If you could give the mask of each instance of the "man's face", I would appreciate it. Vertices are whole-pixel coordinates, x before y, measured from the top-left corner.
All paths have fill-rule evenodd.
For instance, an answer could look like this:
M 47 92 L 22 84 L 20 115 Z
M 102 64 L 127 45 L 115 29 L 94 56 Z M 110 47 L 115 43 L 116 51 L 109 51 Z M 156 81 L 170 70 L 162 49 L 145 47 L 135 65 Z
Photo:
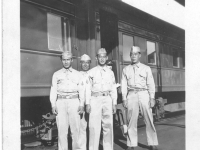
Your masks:
M 67 58 L 63 57 L 61 58 L 63 66 L 65 69 L 69 69 L 71 67 L 73 60 L 72 58 Z
M 90 61 L 81 61 L 81 67 L 83 71 L 88 71 L 90 68 Z
M 108 60 L 108 58 L 106 54 L 98 54 L 97 57 L 98 63 L 100 66 L 104 66 L 105 65 L 107 60 Z
M 141 55 L 139 50 L 137 49 L 132 49 L 130 53 L 130 57 L 133 64 L 134 62 L 134 64 L 139 62 L 140 60 Z

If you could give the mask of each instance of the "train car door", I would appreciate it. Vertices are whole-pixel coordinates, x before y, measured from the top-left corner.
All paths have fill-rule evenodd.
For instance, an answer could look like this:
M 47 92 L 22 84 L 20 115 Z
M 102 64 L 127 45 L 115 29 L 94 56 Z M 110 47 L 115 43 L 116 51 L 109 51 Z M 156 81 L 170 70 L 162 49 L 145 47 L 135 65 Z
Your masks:
M 118 37 L 118 18 L 116 14 L 109 12 L 106 11 L 102 9 L 100 9 L 100 30 L 101 38 L 100 36 L 101 44 L 101 48 L 105 48 L 108 54 L 109 61 L 110 60 L 112 60 L 113 64 L 112 69 L 115 75 L 116 82 L 119 82 L 118 67 L 118 44 L 119 46 Z

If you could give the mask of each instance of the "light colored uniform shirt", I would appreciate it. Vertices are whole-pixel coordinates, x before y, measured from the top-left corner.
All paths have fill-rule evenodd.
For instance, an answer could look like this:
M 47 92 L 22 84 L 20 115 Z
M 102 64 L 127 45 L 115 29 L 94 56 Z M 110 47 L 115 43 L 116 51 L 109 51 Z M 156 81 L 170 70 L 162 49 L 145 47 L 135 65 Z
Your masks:
M 81 75 L 82 73 L 82 78 L 84 85 L 84 101 L 86 105 L 89 104 L 90 104 L 91 94 L 91 85 L 89 79 L 89 75 L 87 71 L 80 71 Z
M 154 98 L 155 94 L 155 85 L 154 81 L 150 67 L 139 62 L 135 65 L 129 65 L 124 68 L 122 74 L 121 86 L 122 90 L 122 98 L 123 100 L 127 100 L 127 96 L 129 88 L 130 89 L 138 88 L 142 89 L 146 89 L 149 92 L 150 98 Z
M 117 103 L 117 91 L 115 81 L 115 77 L 113 71 L 106 66 L 102 67 L 98 65 L 97 67 L 92 68 L 89 72 L 88 71 L 91 84 L 91 91 L 92 93 L 101 92 L 109 92 L 113 102 L 113 105 L 116 105 Z
M 50 92 L 50 98 L 51 106 L 54 107 L 55 107 L 56 102 L 58 94 L 59 95 L 75 95 L 79 94 L 80 104 L 80 106 L 83 106 L 84 104 L 84 100 L 83 96 L 84 92 L 84 87 L 82 79 L 82 74 L 81 76 L 80 72 L 79 72 L 72 68 L 67 69 L 63 68 L 54 73 L 52 79 L 52 84 Z

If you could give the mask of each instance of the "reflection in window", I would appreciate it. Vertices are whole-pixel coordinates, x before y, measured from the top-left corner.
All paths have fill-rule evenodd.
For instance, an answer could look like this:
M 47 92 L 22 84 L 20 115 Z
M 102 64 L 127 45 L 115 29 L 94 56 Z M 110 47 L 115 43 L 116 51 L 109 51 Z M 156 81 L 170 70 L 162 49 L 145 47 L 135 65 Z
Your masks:
M 173 54 L 172 52 L 173 58 L 173 67 L 179 67 L 179 62 L 178 55 L 178 51 L 177 50 L 173 50 Z
M 123 61 L 130 61 L 130 52 L 131 48 L 133 45 L 133 37 L 132 36 L 124 35 L 123 36 Z
M 48 13 L 47 15 L 47 19 L 48 35 L 48 48 L 49 50 L 53 50 L 60 51 L 67 50 L 71 51 L 71 46 L 70 29 L 69 22 L 65 18 Z
M 156 54 L 155 43 L 153 42 L 147 41 L 147 52 L 148 62 L 149 64 L 153 64 L 156 65 Z
M 62 33 L 61 18 L 61 17 L 51 14 L 47 14 L 47 19 L 48 35 L 48 46 L 49 50 L 56 50 L 61 51 L 61 48 L 58 47 L 62 47 L 63 43 Z

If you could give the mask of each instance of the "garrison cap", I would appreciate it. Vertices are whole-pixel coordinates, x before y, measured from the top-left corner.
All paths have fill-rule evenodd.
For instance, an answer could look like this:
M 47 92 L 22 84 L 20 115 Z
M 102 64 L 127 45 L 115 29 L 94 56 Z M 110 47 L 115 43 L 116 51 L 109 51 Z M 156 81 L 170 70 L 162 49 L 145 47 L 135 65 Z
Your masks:
M 63 52 L 61 56 L 62 56 L 62 58 L 68 59 L 73 57 L 72 53 L 70 51 L 66 51 L 64 52 Z
M 85 54 L 81 56 L 80 61 L 91 61 L 91 58 L 87 55 Z
M 97 55 L 102 54 L 107 54 L 106 50 L 104 49 L 106 48 L 100 48 L 97 53 Z
M 138 50 L 136 51 L 140 52 L 140 47 L 136 46 L 132 46 L 131 48 L 131 52 L 133 50 Z

